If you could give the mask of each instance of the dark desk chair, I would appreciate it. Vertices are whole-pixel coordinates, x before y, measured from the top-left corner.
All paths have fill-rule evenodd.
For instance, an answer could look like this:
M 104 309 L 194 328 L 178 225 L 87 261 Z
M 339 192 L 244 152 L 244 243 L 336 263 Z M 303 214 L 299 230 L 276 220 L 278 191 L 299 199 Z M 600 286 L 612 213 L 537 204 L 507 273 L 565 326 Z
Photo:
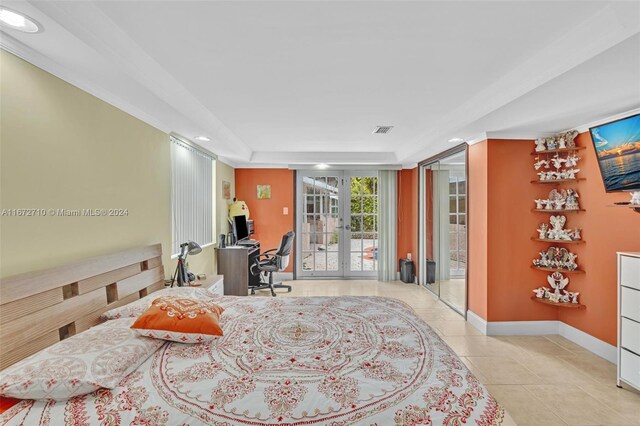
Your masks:
M 275 288 L 285 288 L 290 292 L 292 286 L 285 285 L 281 282 L 273 283 L 273 273 L 283 271 L 288 266 L 290 254 L 295 235 L 295 231 L 290 231 L 282 237 L 280 248 L 268 250 L 262 253 L 255 259 L 254 263 L 251 267 L 251 272 L 254 276 L 259 274 L 263 274 L 263 278 L 268 275 L 268 282 L 261 281 L 259 285 L 255 286 L 250 286 L 251 294 L 254 295 L 256 290 L 270 289 L 272 296 L 276 297 Z

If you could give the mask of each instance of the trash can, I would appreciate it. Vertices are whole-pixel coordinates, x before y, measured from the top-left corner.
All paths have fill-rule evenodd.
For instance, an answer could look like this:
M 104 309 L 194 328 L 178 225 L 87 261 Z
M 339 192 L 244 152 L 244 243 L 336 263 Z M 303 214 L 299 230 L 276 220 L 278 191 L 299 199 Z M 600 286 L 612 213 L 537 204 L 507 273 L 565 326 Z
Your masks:
M 400 278 L 402 282 L 409 283 L 415 283 L 415 273 L 414 264 L 412 260 L 406 259 L 400 259 L 399 264 L 400 262 Z
M 426 283 L 428 284 L 435 283 L 435 279 L 436 265 L 435 261 L 428 259 L 426 259 Z

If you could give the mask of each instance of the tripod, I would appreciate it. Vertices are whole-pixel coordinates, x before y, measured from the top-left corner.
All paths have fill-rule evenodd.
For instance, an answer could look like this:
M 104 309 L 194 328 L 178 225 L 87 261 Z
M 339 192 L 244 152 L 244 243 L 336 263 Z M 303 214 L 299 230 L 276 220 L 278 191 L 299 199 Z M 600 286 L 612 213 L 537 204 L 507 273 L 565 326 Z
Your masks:
M 190 254 L 194 255 L 200 253 L 202 250 L 200 246 L 196 243 L 192 241 L 189 241 L 180 245 L 180 253 L 178 256 L 178 261 L 177 266 L 171 281 L 171 288 L 176 284 L 180 287 L 185 286 L 191 286 L 191 281 L 186 266 L 186 260 L 188 255 Z

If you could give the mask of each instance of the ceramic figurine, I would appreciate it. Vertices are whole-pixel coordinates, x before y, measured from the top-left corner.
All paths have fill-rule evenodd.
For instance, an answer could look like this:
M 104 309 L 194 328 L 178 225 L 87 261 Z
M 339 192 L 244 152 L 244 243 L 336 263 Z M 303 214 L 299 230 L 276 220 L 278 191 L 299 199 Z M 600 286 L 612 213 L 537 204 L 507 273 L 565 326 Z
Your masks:
M 546 142 L 544 138 L 540 138 L 535 140 L 536 147 L 535 150 L 537 152 L 544 151 L 547 149 L 546 146 Z
M 548 200 L 539 199 L 535 199 L 537 200 L 534 200 L 536 204 L 536 208 L 537 210 L 541 210 L 543 209 L 545 204 L 546 204 Z
M 572 153 L 571 155 L 567 156 L 565 163 L 565 167 L 572 167 L 576 166 L 578 161 L 581 158 Z
M 578 292 L 573 292 L 571 298 L 571 303 L 577 304 L 578 302 L 578 297 L 580 293 Z
M 546 239 L 547 234 L 548 230 L 548 227 L 546 223 L 542 223 L 538 226 L 540 227 L 536 230 L 539 232 L 539 239 Z
M 630 203 L 633 205 L 640 205 L 640 191 L 636 191 L 631 193 L 631 198 Z
M 567 175 L 567 179 L 575 179 L 576 177 L 575 175 L 581 170 L 579 169 L 570 169 L 566 171 Z
M 534 165 L 535 170 L 539 170 L 542 166 L 543 167 L 546 169 L 550 168 L 549 167 L 549 161 L 545 160 L 539 160 L 537 156 L 536 159 L 537 160 L 538 160 Z
M 542 288 L 538 288 L 534 290 L 533 291 L 537 298 L 544 298 L 545 290 Z
M 560 135 L 557 140 L 558 144 L 558 148 L 561 149 L 565 149 L 566 147 L 566 142 L 564 136 L 565 135 Z
M 576 228 L 576 229 L 573 230 L 570 235 L 571 235 L 571 239 L 575 241 L 580 240 L 581 240 L 581 229 Z
M 562 168 L 562 164 L 566 162 L 566 159 L 559 157 L 559 155 L 557 153 L 551 160 L 551 161 L 556 169 L 558 169 Z
M 554 295 L 560 296 L 560 291 L 567 287 L 569 282 L 569 278 L 565 278 L 563 274 L 559 272 L 555 272 L 546 278 L 548 282 L 554 290 Z
M 577 210 L 579 209 L 579 205 L 577 200 L 579 197 L 578 192 L 572 189 L 568 189 L 566 190 L 567 194 L 565 208 L 568 210 Z
M 548 138 L 546 145 L 547 145 L 547 150 L 554 150 L 558 147 L 554 138 Z
M 565 293 L 564 295 L 560 296 L 560 302 L 565 303 L 569 303 L 571 299 L 569 295 L 566 293 L 570 293 L 566 291 L 564 291 Z
M 563 135 L 566 141 L 566 146 L 569 148 L 576 148 L 575 139 L 579 133 L 576 129 L 571 131 L 567 132 Z

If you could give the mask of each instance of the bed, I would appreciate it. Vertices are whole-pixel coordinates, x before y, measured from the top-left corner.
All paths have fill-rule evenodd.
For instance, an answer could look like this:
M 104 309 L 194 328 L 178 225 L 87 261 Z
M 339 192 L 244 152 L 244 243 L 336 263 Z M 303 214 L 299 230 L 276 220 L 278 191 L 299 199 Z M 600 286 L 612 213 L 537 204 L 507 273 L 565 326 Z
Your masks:
M 225 335 L 211 342 L 198 344 L 165 343 L 134 371 L 115 387 L 60 401 L 42 401 L 22 400 L 0 415 L 0 424 L 15 425 L 196 425 L 203 424 L 220 426 L 241 425 L 459 425 L 463 424 L 492 425 L 501 423 L 504 413 L 495 400 L 437 334 L 404 303 L 394 299 L 375 297 L 316 297 L 282 298 L 242 297 L 210 295 L 225 310 L 220 323 Z

